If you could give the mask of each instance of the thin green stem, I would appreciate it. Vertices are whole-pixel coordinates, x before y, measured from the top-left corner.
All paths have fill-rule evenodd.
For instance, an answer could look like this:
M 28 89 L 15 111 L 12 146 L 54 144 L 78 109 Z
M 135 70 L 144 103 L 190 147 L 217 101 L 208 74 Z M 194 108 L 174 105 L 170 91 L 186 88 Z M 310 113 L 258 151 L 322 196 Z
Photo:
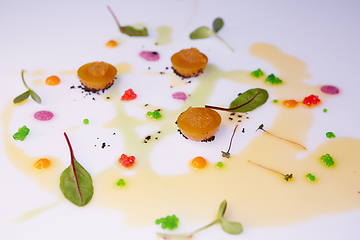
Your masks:
M 157 237 L 164 240 L 177 239 L 187 239 L 192 238 L 192 236 L 196 233 L 205 229 L 221 221 L 221 219 L 217 219 L 215 220 L 209 224 L 205 226 L 190 233 L 186 234 L 181 234 L 177 235 L 173 234 L 167 234 L 157 233 Z
M 233 52 L 235 51 L 229 46 L 231 45 L 228 44 L 219 36 L 213 31 L 213 34 L 220 40 Z
M 21 74 L 23 83 L 28 90 L 31 90 L 26 83 L 24 79 L 24 74 L 25 70 L 22 70 Z

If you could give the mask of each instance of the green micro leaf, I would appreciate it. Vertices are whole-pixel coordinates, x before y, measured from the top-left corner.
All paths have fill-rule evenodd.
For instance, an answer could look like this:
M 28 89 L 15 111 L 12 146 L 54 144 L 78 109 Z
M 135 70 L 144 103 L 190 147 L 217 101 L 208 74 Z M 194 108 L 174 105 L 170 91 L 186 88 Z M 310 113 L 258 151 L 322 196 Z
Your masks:
M 93 188 L 92 179 L 90 175 L 76 160 L 69 140 L 66 133 L 64 133 L 70 152 L 71 158 L 71 162 L 70 166 L 63 171 L 60 177 L 60 188 L 66 198 L 71 202 L 78 206 L 84 206 L 89 203 L 93 195 Z
M 37 103 L 41 103 L 41 100 L 39 96 L 32 90 L 30 90 L 30 94 L 33 100 L 37 102 Z
M 16 103 L 14 104 L 21 102 L 25 100 L 31 95 L 31 96 L 37 103 L 41 103 L 41 99 L 40 98 L 33 90 L 29 88 L 25 81 L 24 76 L 24 71 L 23 69 L 21 73 L 22 81 L 24 85 L 24 86 L 29 90 L 25 92 L 14 98 L 13 103 Z
M 242 224 L 241 224 L 237 222 L 232 222 L 228 221 L 224 218 L 222 218 L 221 225 L 222 228 L 224 232 L 231 234 L 240 234 L 243 230 Z
M 148 36 L 148 33 L 146 28 L 140 29 L 135 29 L 134 27 L 130 26 L 125 26 L 123 27 L 119 26 L 120 31 L 123 33 L 128 35 L 129 36 Z
M 27 91 L 14 98 L 13 103 L 16 103 L 14 104 L 21 102 L 25 100 L 29 97 L 30 93 L 30 90 Z
M 108 7 L 108 8 L 110 12 L 115 20 L 121 32 L 129 36 L 148 36 L 148 33 L 146 28 L 140 29 L 135 29 L 134 27 L 130 26 L 121 26 L 115 15 L 109 6 Z
M 193 39 L 197 39 L 206 38 L 210 36 L 212 33 L 213 35 L 213 31 L 212 31 L 207 27 L 201 27 L 195 30 L 190 34 L 190 38 Z
M 218 219 L 222 218 L 226 210 L 227 205 L 227 201 L 225 200 L 220 204 L 217 216 Z
M 222 19 L 220 18 L 216 18 L 213 23 L 213 31 L 216 33 L 223 27 L 224 23 Z

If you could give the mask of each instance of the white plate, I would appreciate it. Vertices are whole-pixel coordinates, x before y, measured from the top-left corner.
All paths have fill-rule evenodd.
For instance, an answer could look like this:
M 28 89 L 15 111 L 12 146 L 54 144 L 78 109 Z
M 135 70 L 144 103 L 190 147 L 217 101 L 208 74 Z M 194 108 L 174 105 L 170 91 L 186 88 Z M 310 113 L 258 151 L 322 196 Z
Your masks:
M 117 209 L 91 204 L 80 209 L 64 199 L 56 183 L 38 185 L 31 174 L 25 174 L 22 167 L 15 164 L 5 149 L 10 133 L 24 124 L 30 124 L 32 136 L 22 143 L 16 142 L 16 146 L 25 150 L 30 157 L 42 155 L 56 156 L 67 167 L 69 155 L 62 133 L 67 130 L 77 158 L 97 180 L 106 169 L 118 167 L 113 160 L 122 151 L 127 151 L 124 144 L 125 139 L 120 137 L 112 141 L 109 150 L 87 147 L 109 139 L 109 135 L 117 129 L 104 129 L 103 125 L 115 117 L 115 104 L 107 103 L 99 96 L 95 95 L 96 101 L 76 90 L 69 90 L 69 86 L 78 84 L 76 76 L 65 71 L 75 72 L 80 65 L 100 60 L 115 64 L 128 63 L 132 65 L 132 73 L 123 77 L 118 85 L 120 92 L 131 87 L 138 90 L 139 98 L 127 108 L 132 111 L 135 105 L 146 103 L 180 113 L 186 105 L 165 96 L 170 80 L 170 56 L 183 48 L 196 47 L 208 56 L 209 63 L 225 71 L 239 70 L 250 71 L 260 68 L 267 73 L 279 74 L 278 69 L 270 63 L 249 53 L 254 44 L 265 43 L 274 46 L 284 53 L 304 62 L 309 78 L 303 80 L 309 85 L 336 85 L 342 93 L 323 102 L 323 107 L 331 110 L 325 115 L 318 109 L 312 110 L 314 121 L 307 134 L 306 143 L 311 154 L 324 139 L 317 137 L 327 131 L 335 131 L 338 137 L 360 138 L 360 130 L 357 126 L 360 119 L 358 93 L 360 83 L 357 78 L 357 70 L 360 63 L 360 33 L 358 29 L 360 3 L 352 1 L 276 1 L 109 1 L 105 3 L 101 1 L 14 1 L 0 2 L 0 76 L 2 88 L 0 107 L 2 111 L 1 144 L 1 161 L 0 188 L 2 193 L 0 203 L 0 239 L 22 239 L 35 237 L 39 239 L 75 239 L 79 238 L 100 239 L 156 239 L 156 232 L 163 230 L 152 221 L 144 221 L 141 212 L 134 212 L 140 223 Z M 355 193 L 359 206 L 346 211 L 328 211 L 286 223 L 249 224 L 243 217 L 231 214 L 232 202 L 228 206 L 229 219 L 244 223 L 244 232 L 237 237 L 227 234 L 217 225 L 195 235 L 193 239 L 278 239 L 284 237 L 294 239 L 358 239 L 360 231 L 356 224 L 360 221 L 360 195 Z M 161 144 L 151 152 L 152 166 L 156 173 L 162 175 L 189 174 L 189 169 L 182 157 L 198 152 L 214 163 L 219 160 L 217 147 L 210 149 L 205 145 L 187 141 L 180 141 L 187 151 L 179 151 L 170 164 L 162 158 L 153 157 L 157 154 L 172 154 L 176 149 L 161 149 Z M 4 120 L 9 114 L 8 110 L 13 98 L 25 90 L 20 75 L 22 68 L 27 71 L 25 77 L 32 88 L 41 95 L 43 102 L 40 106 L 32 100 L 18 106 L 11 116 L 11 124 L 5 129 Z M 210 223 L 217 210 L 216 203 L 212 209 L 200 209 L 208 215 L 200 217 L 177 212 L 180 222 L 176 233 L 185 233 Z M 188 36 L 196 27 L 210 26 L 216 17 L 222 17 L 225 24 L 218 34 L 234 49 L 233 53 L 214 36 L 201 40 L 190 40 Z M 270 91 L 269 101 L 262 111 L 255 111 L 246 126 L 249 130 L 262 121 L 270 128 L 279 110 L 271 102 L 276 95 Z M 122 25 L 145 24 L 150 34 L 147 38 L 131 38 L 120 33 L 106 5 L 111 6 Z M 206 104 L 228 104 L 233 98 L 228 91 L 234 85 L 223 79 Z M 42 125 L 32 118 L 33 112 L 49 108 L 60 117 Z M 62 82 L 57 91 L 46 89 L 46 84 L 39 84 L 38 80 L 50 75 L 62 75 Z M 172 31 L 170 45 L 154 45 L 158 36 L 157 28 L 161 26 L 168 26 Z M 160 62 L 147 62 L 137 55 L 143 50 L 160 52 Z M 217 143 L 226 148 L 232 129 L 228 128 Z M 155 124 L 151 121 L 139 130 L 140 138 L 149 131 L 158 130 L 149 126 Z M 198 78 L 181 90 L 191 94 L 199 83 Z M 114 49 L 106 48 L 105 43 L 111 39 L 119 40 L 120 46 Z M 92 121 L 90 125 L 79 124 L 85 116 Z M 156 83 L 158 93 L 147 92 Z M 95 187 L 94 202 L 99 201 L 98 191 Z M 135 204 L 142 205 L 148 199 L 138 199 Z M 125 173 L 130 176 L 136 173 L 136 168 Z M 234 151 L 241 152 L 242 146 L 234 146 Z M 194 208 L 203 206 L 194 199 Z M 172 214 L 171 204 L 167 204 L 168 214 Z M 178 134 L 168 137 L 177 142 Z M 249 139 L 258 135 L 249 131 Z M 213 192 L 214 199 L 224 198 Z M 164 75 L 148 73 L 168 72 Z M 181 197 L 188 203 L 189 196 Z M 105 159 L 101 164 L 94 160 Z M 173 206 L 177 209 L 190 206 Z M 253 87 L 241 85 L 242 89 Z M 100 137 L 98 142 L 91 137 Z M 163 217 L 163 211 L 158 217 Z

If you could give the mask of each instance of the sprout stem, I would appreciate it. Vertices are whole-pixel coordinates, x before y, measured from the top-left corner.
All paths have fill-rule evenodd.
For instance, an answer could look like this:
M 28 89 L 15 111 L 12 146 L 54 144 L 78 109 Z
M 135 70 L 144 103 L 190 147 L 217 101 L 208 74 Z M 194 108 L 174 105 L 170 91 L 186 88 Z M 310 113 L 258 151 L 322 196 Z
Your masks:
M 228 44 L 219 36 L 213 31 L 213 34 L 220 40 L 233 52 L 235 51 L 229 46 L 231 45 Z
M 305 150 L 306 150 L 306 147 L 300 144 L 290 140 L 277 136 L 269 132 L 263 128 L 264 126 L 262 123 L 257 130 L 259 130 L 259 129 L 268 134 L 279 139 L 286 141 L 295 145 Z

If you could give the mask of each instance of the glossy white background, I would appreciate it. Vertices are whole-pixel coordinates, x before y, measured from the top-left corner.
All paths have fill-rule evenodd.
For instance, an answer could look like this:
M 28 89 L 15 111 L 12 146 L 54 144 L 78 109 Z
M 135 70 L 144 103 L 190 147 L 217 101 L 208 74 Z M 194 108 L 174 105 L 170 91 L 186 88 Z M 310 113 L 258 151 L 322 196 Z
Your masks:
M 0 5 L 0 80 L 2 88 L 0 96 L 0 108 L 24 90 L 19 74 L 22 69 L 56 72 L 68 70 L 75 70 L 84 63 L 100 60 L 114 62 L 120 62 L 132 59 L 143 48 L 156 51 L 158 47 L 153 45 L 157 36 L 156 27 L 167 25 L 173 29 L 172 42 L 168 47 L 168 55 L 164 54 L 163 63 L 168 65 L 170 56 L 178 50 L 192 46 L 207 50 L 212 48 L 208 56 L 218 67 L 224 70 L 237 69 L 252 70 L 261 65 L 265 72 L 275 71 L 271 65 L 248 54 L 248 50 L 251 45 L 258 42 L 268 43 L 276 46 L 284 52 L 302 60 L 307 63 L 307 71 L 313 76 L 308 81 L 312 84 L 332 84 L 340 87 L 342 94 L 329 100 L 328 105 L 337 112 L 330 118 L 325 119 L 337 136 L 360 137 L 360 130 L 357 126 L 360 121 L 358 91 L 360 84 L 358 71 L 360 64 L 360 28 L 359 1 L 219 1 L 193 1 L 187 0 L 163 1 L 7 1 L 1 0 Z M 32 219 L 19 223 L 12 221 L 26 212 L 56 200 L 52 195 L 43 192 L 28 177 L 21 174 L 8 161 L 3 149 L 0 147 L 0 192 L 0 239 L 23 239 L 27 238 L 48 239 L 153 239 L 158 228 L 155 224 L 138 229 L 130 228 L 123 224 L 120 212 L 90 207 L 80 208 L 67 203 L 61 204 Z M 218 225 L 196 235 L 193 239 L 277 239 L 281 238 L 300 239 L 358 239 L 360 235 L 358 224 L 360 220 L 360 210 L 356 211 L 324 216 L 304 222 L 287 226 L 259 228 L 244 228 L 244 232 L 238 236 L 230 236 L 222 232 Z M 228 49 L 214 37 L 204 40 L 191 41 L 187 36 L 196 28 L 204 25 L 210 27 L 215 17 L 222 17 L 225 24 L 218 34 L 232 46 L 235 52 L 231 54 Z M 110 5 L 123 26 L 142 22 L 148 27 L 149 38 L 131 39 L 121 34 L 106 7 Z M 125 39 L 127 56 L 117 56 L 114 51 L 103 47 L 108 40 L 115 38 Z M 323 118 L 317 117 L 309 135 L 323 132 L 322 126 Z M 231 63 L 210 57 L 220 54 L 235 60 Z M 204 222 L 193 226 L 184 226 L 181 230 L 187 232 L 208 223 Z M 134 66 L 134 71 L 139 70 L 147 64 L 141 62 Z

